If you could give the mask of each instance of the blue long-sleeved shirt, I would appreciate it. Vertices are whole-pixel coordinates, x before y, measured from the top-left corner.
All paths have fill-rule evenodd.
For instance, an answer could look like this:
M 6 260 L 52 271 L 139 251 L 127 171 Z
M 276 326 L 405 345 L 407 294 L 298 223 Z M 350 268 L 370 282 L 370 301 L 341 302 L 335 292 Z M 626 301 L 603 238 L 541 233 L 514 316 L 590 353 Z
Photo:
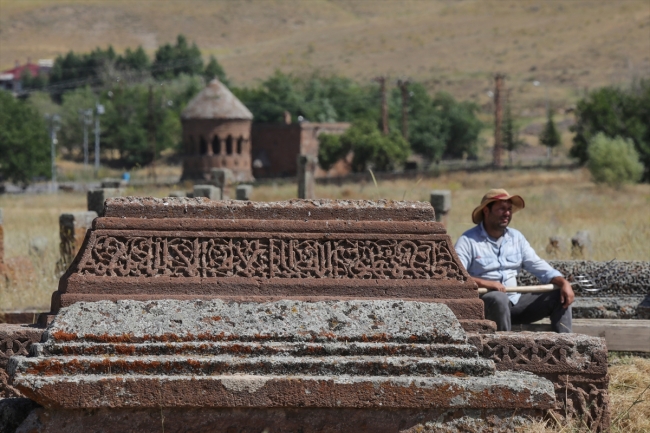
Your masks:
M 470 275 L 488 280 L 501 282 L 505 287 L 516 287 L 516 275 L 522 268 L 536 276 L 543 284 L 547 284 L 552 278 L 563 275 L 553 268 L 544 260 L 537 255 L 521 232 L 511 228 L 506 228 L 504 235 L 496 240 L 489 236 L 481 223 L 475 227 L 465 232 L 458 240 L 455 246 L 458 256 Z M 507 293 L 511 301 L 515 305 L 519 300 L 521 293 Z

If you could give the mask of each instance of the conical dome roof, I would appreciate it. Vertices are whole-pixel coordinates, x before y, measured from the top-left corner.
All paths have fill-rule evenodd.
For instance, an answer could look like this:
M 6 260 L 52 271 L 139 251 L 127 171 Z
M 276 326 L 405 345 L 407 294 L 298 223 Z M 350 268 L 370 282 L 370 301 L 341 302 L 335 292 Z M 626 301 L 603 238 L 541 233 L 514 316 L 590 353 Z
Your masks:
M 217 79 L 213 79 L 201 92 L 191 100 L 180 116 L 184 119 L 234 119 L 253 120 L 253 115 L 239 99 L 233 95 L 227 87 Z

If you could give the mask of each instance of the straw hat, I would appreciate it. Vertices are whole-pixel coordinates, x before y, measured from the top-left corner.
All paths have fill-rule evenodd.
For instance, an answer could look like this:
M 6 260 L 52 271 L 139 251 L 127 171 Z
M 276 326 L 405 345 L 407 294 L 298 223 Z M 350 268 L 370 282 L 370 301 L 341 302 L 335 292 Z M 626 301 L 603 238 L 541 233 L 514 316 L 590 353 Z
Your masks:
M 518 195 L 510 195 L 505 189 L 490 189 L 483 197 L 480 205 L 473 210 L 472 215 L 472 220 L 475 224 L 479 224 L 483 219 L 483 214 L 482 210 L 490 203 L 501 200 L 511 200 L 513 206 L 512 209 L 512 213 L 519 211 L 525 207 L 525 203 L 522 197 Z

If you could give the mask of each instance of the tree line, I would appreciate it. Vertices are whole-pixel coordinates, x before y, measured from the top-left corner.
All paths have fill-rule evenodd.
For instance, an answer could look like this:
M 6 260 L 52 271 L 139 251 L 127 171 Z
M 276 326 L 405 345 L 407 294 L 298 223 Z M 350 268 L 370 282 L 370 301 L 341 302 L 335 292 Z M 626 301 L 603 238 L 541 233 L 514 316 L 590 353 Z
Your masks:
M 56 114 L 60 117 L 59 148 L 66 157 L 79 160 L 81 156 L 86 114 L 98 115 L 96 107 L 102 104 L 105 113 L 100 115 L 102 160 L 124 168 L 147 165 L 161 151 L 170 149 L 178 154 L 182 152 L 180 114 L 184 107 L 211 79 L 217 78 L 229 86 L 229 80 L 223 68 L 213 56 L 205 64 L 198 46 L 179 34 L 175 43 L 161 46 L 151 59 L 141 46 L 118 55 L 111 46 L 86 53 L 70 52 L 56 58 L 49 78 L 24 76 L 24 87 L 31 90 L 26 98 L 16 100 L 3 92 L 0 123 L 0 177 L 25 184 L 35 176 L 49 176 L 49 144 L 44 116 Z M 233 92 L 253 113 L 255 122 L 284 122 L 286 111 L 296 120 L 320 122 L 352 122 L 351 128 L 341 136 L 321 135 L 319 161 L 325 170 L 345 155 L 353 155 L 352 169 L 359 172 L 373 166 L 376 170 L 388 170 L 402 166 L 411 152 L 419 154 L 428 162 L 436 162 L 446 158 L 477 158 L 479 149 L 478 138 L 483 125 L 477 116 L 480 107 L 471 102 L 458 101 L 444 91 L 431 96 L 420 82 L 410 82 L 405 90 L 395 87 L 387 93 L 388 135 L 380 127 L 382 95 L 376 82 L 360 83 L 342 76 L 317 74 L 298 76 L 277 71 L 264 81 L 252 86 L 230 87 Z M 629 88 L 607 87 L 593 91 L 577 104 L 574 144 L 570 154 L 583 163 L 588 163 L 590 144 L 599 133 L 612 139 L 628 140 L 644 165 L 643 179 L 650 180 L 650 128 L 648 124 L 650 101 L 650 85 L 646 79 Z M 506 105 L 503 136 L 506 149 L 512 151 L 520 144 L 510 107 Z M 550 147 L 559 144 L 559 136 L 550 115 L 539 141 Z

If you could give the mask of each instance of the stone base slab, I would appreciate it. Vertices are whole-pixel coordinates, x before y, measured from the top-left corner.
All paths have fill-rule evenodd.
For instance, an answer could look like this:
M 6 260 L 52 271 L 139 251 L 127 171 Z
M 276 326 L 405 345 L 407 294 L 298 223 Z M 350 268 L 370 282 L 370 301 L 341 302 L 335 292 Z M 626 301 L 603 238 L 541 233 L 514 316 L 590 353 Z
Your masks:
M 543 411 L 534 409 L 506 410 L 455 410 L 435 409 L 425 410 L 403 409 L 357 409 L 337 408 L 325 409 L 303 408 L 205 409 L 179 409 L 117 410 L 113 409 L 87 410 L 63 410 L 53 411 L 41 408 L 32 412 L 15 433 L 97 433 L 135 431 L 145 433 L 239 433 L 250 432 L 289 433 L 416 433 L 446 432 L 451 433 L 470 432 L 506 432 L 526 424 L 529 419 L 543 417 Z
M 114 376 L 110 375 L 91 375 L 27 377 L 17 376 L 13 381 L 27 396 L 45 407 L 70 409 L 85 408 L 157 408 L 258 407 L 403 408 L 456 408 L 495 409 L 499 408 L 550 409 L 555 405 L 554 391 L 550 382 L 530 374 L 509 372 L 487 377 L 462 378 L 445 376 L 421 377 L 289 376 L 285 377 L 245 375 L 211 376 L 176 376 L 170 377 L 143 375 Z

